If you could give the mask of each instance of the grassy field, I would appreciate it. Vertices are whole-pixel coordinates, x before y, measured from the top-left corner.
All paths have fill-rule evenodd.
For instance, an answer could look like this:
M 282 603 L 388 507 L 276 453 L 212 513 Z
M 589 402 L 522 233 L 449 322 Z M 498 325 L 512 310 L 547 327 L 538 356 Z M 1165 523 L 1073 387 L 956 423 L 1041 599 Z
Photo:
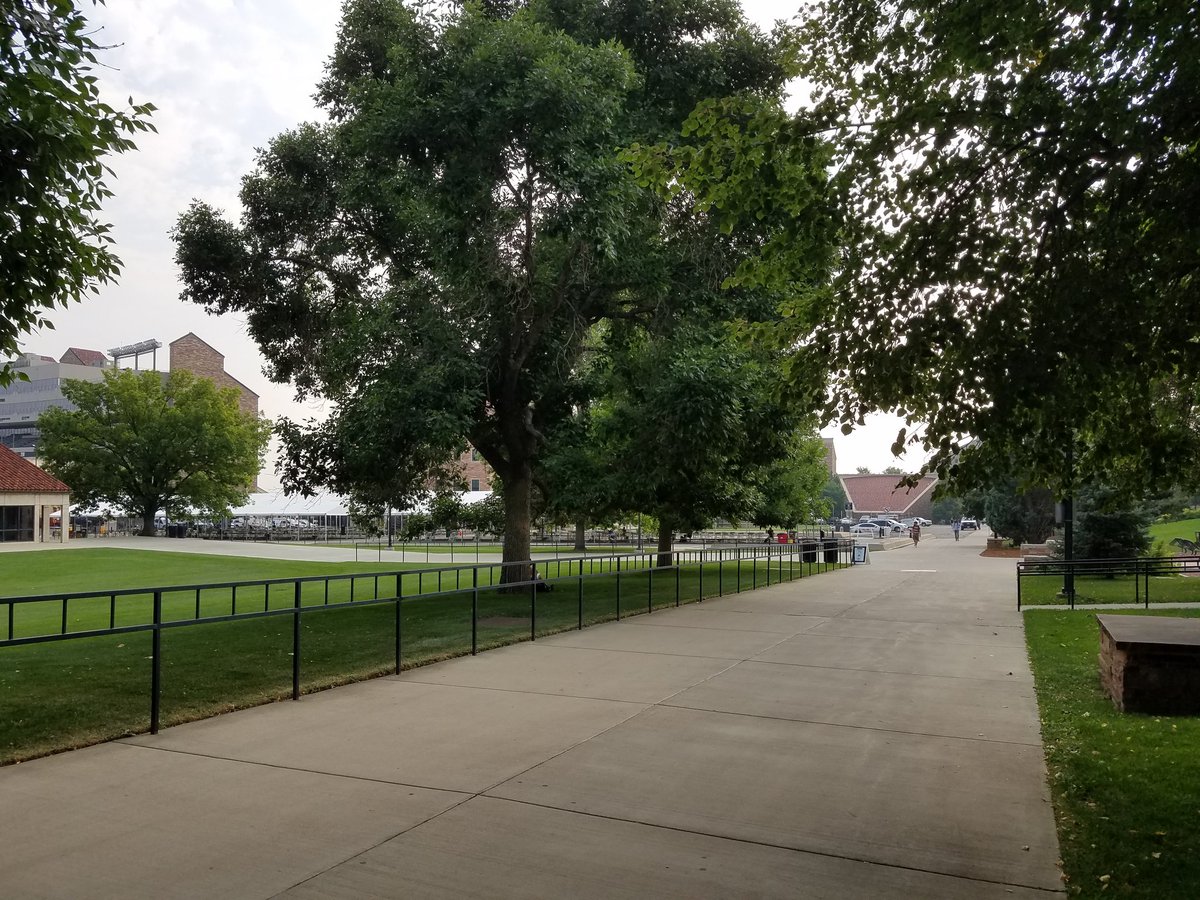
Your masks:
M 1194 541 L 1200 529 L 1200 519 L 1193 518 L 1172 522 L 1157 523 L 1150 526 L 1149 531 L 1152 540 L 1166 544 L 1176 537 Z
M 11 762 L 148 729 L 151 634 L 136 632 L 0 648 L 0 762 Z M 723 593 L 766 583 L 766 559 L 756 565 L 731 563 L 684 567 L 677 580 L 674 571 L 626 570 L 619 577 L 596 560 L 582 579 L 575 567 L 550 561 L 538 566 L 555 589 L 546 593 L 480 591 L 476 637 L 481 650 L 575 627 L 581 617 L 587 625 L 696 599 Z M 173 724 L 278 699 L 290 694 L 292 665 L 292 613 L 272 617 L 165 628 L 162 638 L 162 724 Z M 120 550 L 84 550 L 52 553 L 5 554 L 0 560 L 5 595 L 175 584 L 317 574 L 354 574 L 355 600 L 394 596 L 395 577 L 374 579 L 379 566 L 287 562 Z M 302 690 L 311 691 L 392 671 L 395 667 L 396 607 L 392 603 L 326 609 L 324 585 L 316 582 L 304 588 L 301 645 Z M 471 572 L 404 574 L 400 624 L 404 668 L 470 652 L 472 612 Z M 117 599 L 115 614 L 109 598 L 69 601 L 67 618 L 70 631 L 107 626 L 112 614 L 118 626 L 150 622 L 151 594 Z M 16 637 L 56 633 L 61 629 L 62 602 L 16 605 L 13 626 Z M 238 612 L 291 609 L 295 599 L 292 583 L 267 591 L 261 587 L 238 590 Z M 163 593 L 164 622 L 194 619 L 197 600 L 194 590 Z M 230 614 L 233 597 L 228 588 L 200 592 L 201 617 Z M 770 582 L 811 574 L 815 567 L 772 560 Z M 349 601 L 351 579 L 331 583 L 329 602 Z M 480 586 L 487 586 L 497 569 L 481 569 Z
M 1135 591 L 1134 579 L 1130 576 L 1120 576 L 1112 578 L 1077 576 L 1075 582 L 1077 604 L 1144 602 L 1145 597 Z M 1156 576 L 1149 579 L 1150 602 L 1152 606 L 1156 603 L 1200 602 L 1200 576 Z M 1063 580 L 1061 575 L 1053 576 L 1034 576 L 1021 578 L 1022 604 L 1031 606 L 1061 604 L 1066 602 L 1059 594 L 1062 588 Z
M 1025 615 L 1026 634 L 1035 677 L 1045 747 L 1068 892 L 1078 896 L 1186 898 L 1197 897 L 1200 874 L 1200 718 L 1150 716 L 1119 713 L 1100 689 L 1098 670 L 1098 627 L 1093 613 L 1032 610 Z M 1200 616 L 1200 610 L 1151 611 L 1163 615 Z

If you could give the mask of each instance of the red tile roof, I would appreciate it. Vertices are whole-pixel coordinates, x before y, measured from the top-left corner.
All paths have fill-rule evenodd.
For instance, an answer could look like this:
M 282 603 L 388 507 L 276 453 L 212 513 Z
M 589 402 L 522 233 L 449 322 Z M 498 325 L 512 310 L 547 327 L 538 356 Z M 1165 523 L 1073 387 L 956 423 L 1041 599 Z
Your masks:
M 99 366 L 108 362 L 107 356 L 101 351 L 72 347 L 69 347 L 60 362 L 65 362 L 67 354 L 72 354 L 78 359 L 80 364 L 90 366 Z
M 7 493 L 69 493 L 70 489 L 67 485 L 45 472 L 35 465 L 6 447 L 0 446 L 0 494 Z
M 913 489 L 895 488 L 901 476 L 895 475 L 840 475 L 840 479 L 855 511 L 861 513 L 875 513 L 887 510 L 891 515 L 901 516 L 929 491 L 933 488 L 937 480 L 936 475 L 925 475 Z

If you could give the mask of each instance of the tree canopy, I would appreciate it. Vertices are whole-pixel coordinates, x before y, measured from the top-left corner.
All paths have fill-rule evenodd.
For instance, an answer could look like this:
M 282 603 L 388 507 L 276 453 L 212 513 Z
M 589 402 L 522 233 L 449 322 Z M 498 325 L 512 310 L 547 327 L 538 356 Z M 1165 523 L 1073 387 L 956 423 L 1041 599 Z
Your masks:
M 777 42 L 746 25 L 735 2 L 710 0 L 678 7 L 600 1 L 454 5 L 435 12 L 393 0 L 352 0 L 346 4 L 337 46 L 317 95 L 329 124 L 301 126 L 274 139 L 242 186 L 243 220 L 236 226 L 200 202 L 181 215 L 175 234 L 186 297 L 214 311 L 243 311 L 276 379 L 336 401 L 336 411 L 326 423 L 282 423 L 284 486 L 304 491 L 324 486 L 402 505 L 469 440 L 501 479 L 506 503 L 505 559 L 528 559 L 531 486 L 550 433 L 579 407 L 573 379 L 590 330 L 597 322 L 644 320 L 686 296 L 696 257 L 672 242 L 685 231 L 664 226 L 665 220 L 693 215 L 692 203 L 667 198 L 641 184 L 618 154 L 619 148 L 672 135 L 701 98 L 738 92 L 777 102 L 786 75 Z
M 920 425 L 897 439 L 925 445 L 939 474 L 965 484 L 983 482 L 1002 464 L 1062 492 L 1080 477 L 1134 487 L 1165 477 L 1194 481 L 1198 459 L 1196 404 L 1200 359 L 1200 280 L 1200 115 L 1200 4 L 1170 0 L 1110 0 L 1100 3 L 1043 2 L 930 4 L 913 0 L 825 0 L 808 9 L 802 64 L 814 87 L 813 117 L 795 123 L 804 132 L 816 121 L 836 134 L 837 185 L 847 212 L 845 252 L 831 327 L 824 330 L 823 350 L 836 362 L 837 410 L 847 428 L 872 409 L 898 409 Z
M 121 263 L 112 251 L 109 227 L 98 218 L 102 202 L 112 194 L 104 179 L 112 174 L 103 160 L 107 155 L 135 149 L 130 134 L 154 129 L 147 120 L 154 105 L 129 103 L 128 110 L 118 110 L 100 101 L 96 69 L 102 49 L 73 0 L 0 0 L 0 355 L 16 355 L 21 334 L 50 325 L 48 311 L 81 299 L 118 275 Z M 0 386 L 15 377 L 9 363 L 0 367 Z
M 1081 5 L 1065 0 L 936 4 L 907 0 L 824 0 L 803 8 L 794 61 L 812 93 L 803 111 L 784 121 L 773 115 L 737 119 L 717 105 L 707 145 L 658 180 L 682 179 L 731 217 L 775 212 L 808 190 L 799 169 L 770 170 L 770 179 L 746 177 L 778 153 L 823 135 L 832 149 L 833 199 L 842 217 L 843 251 L 830 300 L 784 322 L 779 343 L 795 347 L 797 388 L 810 390 L 812 366 L 829 365 L 833 376 L 827 411 L 848 432 L 872 410 L 898 411 L 909 420 L 892 449 L 915 443 L 930 453 L 928 466 L 958 489 L 985 483 L 1003 468 L 1061 493 L 1091 479 L 1136 491 L 1156 480 L 1195 482 L 1200 460 L 1198 419 L 1200 295 L 1197 275 L 1200 222 L 1200 7 L 1195 0 L 1117 0 Z M 739 280 L 782 283 L 809 263 L 780 238 L 743 267 Z M 813 220 L 799 219 L 796 234 Z
M 45 468 L 69 485 L 75 499 L 85 507 L 108 503 L 143 519 L 143 534 L 153 536 L 155 515 L 161 509 L 174 516 L 192 509 L 219 519 L 229 516 L 231 507 L 245 503 L 262 463 L 270 431 L 268 422 L 239 408 L 235 389 L 219 389 L 210 381 L 178 370 L 165 377 L 154 371 L 109 370 L 101 383 L 66 380 L 61 390 L 76 409 L 50 408 L 39 417 L 39 455 Z

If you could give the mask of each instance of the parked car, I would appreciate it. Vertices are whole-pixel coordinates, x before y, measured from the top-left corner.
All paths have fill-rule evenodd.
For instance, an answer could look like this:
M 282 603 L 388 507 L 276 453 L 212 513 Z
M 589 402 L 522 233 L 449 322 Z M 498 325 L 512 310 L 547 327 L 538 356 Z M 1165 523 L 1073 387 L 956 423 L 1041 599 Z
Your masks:
M 880 537 L 880 531 L 878 526 L 871 524 L 862 523 L 851 527 L 848 531 L 853 535 L 858 535 L 876 537 Z
M 980 527 L 978 521 L 974 518 L 963 518 L 960 524 L 961 530 L 976 530 Z

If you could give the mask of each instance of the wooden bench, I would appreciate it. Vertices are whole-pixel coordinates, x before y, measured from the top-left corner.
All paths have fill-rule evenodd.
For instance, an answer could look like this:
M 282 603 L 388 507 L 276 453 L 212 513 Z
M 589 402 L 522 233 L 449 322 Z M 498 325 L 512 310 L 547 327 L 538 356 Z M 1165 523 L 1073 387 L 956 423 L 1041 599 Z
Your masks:
M 1121 711 L 1166 715 L 1200 715 L 1200 619 L 1177 617 L 1097 615 L 1100 628 L 1100 675 L 1103 688 Z

